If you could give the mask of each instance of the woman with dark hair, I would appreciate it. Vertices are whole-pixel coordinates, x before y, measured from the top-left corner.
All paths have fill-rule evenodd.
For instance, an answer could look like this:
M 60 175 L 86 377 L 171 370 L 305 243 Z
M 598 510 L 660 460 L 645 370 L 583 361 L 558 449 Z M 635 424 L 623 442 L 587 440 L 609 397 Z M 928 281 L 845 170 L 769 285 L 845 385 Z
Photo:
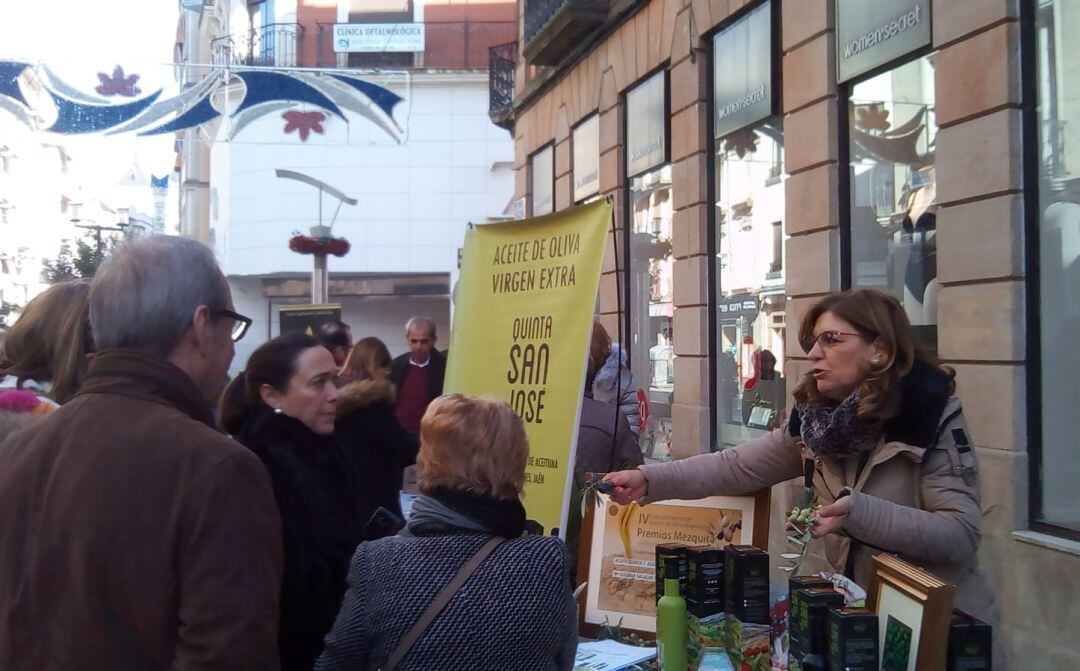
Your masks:
M 349 458 L 359 485 L 358 513 L 365 527 L 380 506 L 400 516 L 400 493 L 404 469 L 416 462 L 418 443 L 398 423 L 394 415 L 395 389 L 388 375 L 392 359 L 386 345 L 378 338 L 366 337 L 356 343 L 345 362 L 341 374 L 351 381 L 339 390 L 335 436 Z M 372 539 L 376 537 L 369 531 L 367 538 Z
M 996 625 L 999 618 L 994 593 L 977 564 L 981 517 L 975 452 L 955 390 L 954 372 L 914 342 L 906 312 L 895 298 L 870 289 L 828 295 L 808 310 L 800 325 L 799 338 L 812 367 L 794 392 L 794 408 L 786 426 L 735 448 L 663 464 L 649 465 L 609 475 L 616 501 L 700 498 L 709 495 L 741 495 L 806 474 L 821 506 L 804 571 L 826 570 L 846 574 L 865 588 L 868 584 L 873 554 L 892 551 L 957 586 L 956 607 Z M 999 645 L 993 668 L 1005 668 Z
M 356 486 L 346 455 L 333 439 L 337 395 L 336 376 L 337 368 L 330 352 L 311 336 L 297 333 L 282 335 L 261 345 L 248 359 L 246 370 L 233 379 L 221 397 L 221 427 L 260 457 L 269 472 L 282 523 L 285 562 L 281 598 L 279 645 L 282 671 L 310 670 L 322 649 L 323 637 L 330 630 L 344 593 L 349 560 L 362 536 L 362 523 L 355 508 Z
M 360 669 L 500 671 L 504 669 L 571 670 L 577 643 L 577 611 L 566 575 L 566 550 L 563 541 L 549 536 L 523 536 L 527 516 L 521 501 L 529 449 L 523 423 L 505 401 L 451 394 L 434 399 L 422 419 L 418 468 L 420 493 L 406 529 L 401 534 L 360 544 L 352 561 L 349 590 L 316 668 L 320 671 L 349 671 Z M 444 606 L 430 612 L 433 602 Z

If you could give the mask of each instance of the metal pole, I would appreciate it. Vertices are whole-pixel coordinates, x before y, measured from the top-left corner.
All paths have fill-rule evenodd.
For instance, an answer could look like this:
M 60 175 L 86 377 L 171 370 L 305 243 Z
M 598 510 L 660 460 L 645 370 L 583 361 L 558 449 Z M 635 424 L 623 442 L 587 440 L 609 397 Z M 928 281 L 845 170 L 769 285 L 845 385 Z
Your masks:
M 314 254 L 313 259 L 312 286 L 312 304 L 315 305 L 325 304 L 329 302 L 328 295 L 328 273 L 327 258 L 325 254 Z

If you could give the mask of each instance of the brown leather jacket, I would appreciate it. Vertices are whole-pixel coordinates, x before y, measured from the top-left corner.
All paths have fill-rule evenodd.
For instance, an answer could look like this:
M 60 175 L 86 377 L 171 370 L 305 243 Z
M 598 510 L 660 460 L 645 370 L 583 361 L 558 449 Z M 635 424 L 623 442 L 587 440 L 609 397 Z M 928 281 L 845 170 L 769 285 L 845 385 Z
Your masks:
M 255 455 L 213 428 L 210 412 L 191 379 L 170 363 L 116 349 L 96 355 L 79 395 L 49 416 L 10 436 L 0 450 L 0 669 L 44 671 L 80 669 L 277 670 L 278 603 L 282 568 L 282 540 L 276 506 L 266 470 Z
M 922 388 L 922 380 L 911 380 L 908 385 L 900 415 L 886 425 L 884 435 L 860 472 L 857 457 L 841 460 L 813 457 L 799 438 L 797 412 L 787 426 L 731 449 L 672 462 L 643 466 L 650 487 L 645 502 L 673 498 L 694 499 L 712 495 L 742 495 L 803 475 L 804 457 L 814 460 L 813 485 L 819 504 L 832 503 L 844 486 L 851 489 L 852 509 L 843 525 L 843 532 L 812 541 L 804 572 L 830 571 L 844 573 L 850 568 L 854 580 L 867 588 L 872 555 L 884 551 L 896 554 L 957 586 L 955 606 L 996 626 L 1000 620 L 993 590 L 978 565 L 981 519 L 977 466 L 972 442 L 957 398 Z M 1004 668 L 1003 660 L 995 659 L 994 668 Z

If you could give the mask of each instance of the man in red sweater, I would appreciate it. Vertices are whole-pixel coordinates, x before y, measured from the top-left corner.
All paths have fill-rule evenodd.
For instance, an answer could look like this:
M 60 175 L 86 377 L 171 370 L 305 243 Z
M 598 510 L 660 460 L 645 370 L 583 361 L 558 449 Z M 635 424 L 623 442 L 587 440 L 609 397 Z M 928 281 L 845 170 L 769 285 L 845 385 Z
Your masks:
M 414 317 L 407 322 L 405 330 L 410 352 L 396 358 L 391 365 L 391 377 L 397 389 L 395 416 L 401 427 L 414 436 L 418 436 L 421 420 L 429 403 L 442 394 L 447 359 L 435 347 L 437 340 L 436 326 L 433 320 L 423 317 Z

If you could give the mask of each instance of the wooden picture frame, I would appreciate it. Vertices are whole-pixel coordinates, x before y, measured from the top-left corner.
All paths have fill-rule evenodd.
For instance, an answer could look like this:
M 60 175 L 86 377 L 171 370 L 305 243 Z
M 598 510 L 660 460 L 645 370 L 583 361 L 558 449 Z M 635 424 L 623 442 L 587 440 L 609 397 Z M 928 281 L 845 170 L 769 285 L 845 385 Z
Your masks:
M 867 601 L 868 607 L 879 615 L 879 654 L 882 670 L 899 669 L 903 671 L 940 671 L 945 668 L 949 629 L 956 587 L 941 580 L 932 574 L 893 555 L 883 553 L 873 556 Z
M 655 639 L 655 546 L 667 542 L 682 542 L 687 545 L 703 545 L 710 537 L 718 548 L 732 544 L 751 544 L 767 551 L 769 528 L 769 488 L 748 496 L 734 497 L 715 496 L 693 501 L 669 500 L 636 507 L 630 514 L 636 516 L 635 539 L 632 553 L 637 552 L 637 557 L 627 558 L 625 553 L 610 552 L 613 547 L 613 533 L 624 543 L 618 529 L 623 508 L 604 495 L 598 495 L 599 503 L 587 508 L 580 527 L 577 584 L 587 583 L 579 601 L 579 633 L 593 639 L 604 625 L 619 625 L 622 632 L 636 634 L 646 640 Z M 649 517 L 654 514 L 668 520 L 666 525 L 677 538 L 652 538 L 663 533 L 664 524 L 650 530 L 647 519 L 643 524 L 641 516 Z M 636 606 L 621 607 L 611 601 L 625 600 L 626 596 L 614 597 L 619 591 L 611 592 L 614 580 L 626 586 L 625 592 L 635 591 L 632 598 Z M 619 561 L 622 577 L 613 577 Z M 724 538 L 724 530 L 730 530 L 730 541 Z M 727 523 L 724 528 L 717 529 L 722 521 Z M 686 522 L 669 522 L 681 519 Z

